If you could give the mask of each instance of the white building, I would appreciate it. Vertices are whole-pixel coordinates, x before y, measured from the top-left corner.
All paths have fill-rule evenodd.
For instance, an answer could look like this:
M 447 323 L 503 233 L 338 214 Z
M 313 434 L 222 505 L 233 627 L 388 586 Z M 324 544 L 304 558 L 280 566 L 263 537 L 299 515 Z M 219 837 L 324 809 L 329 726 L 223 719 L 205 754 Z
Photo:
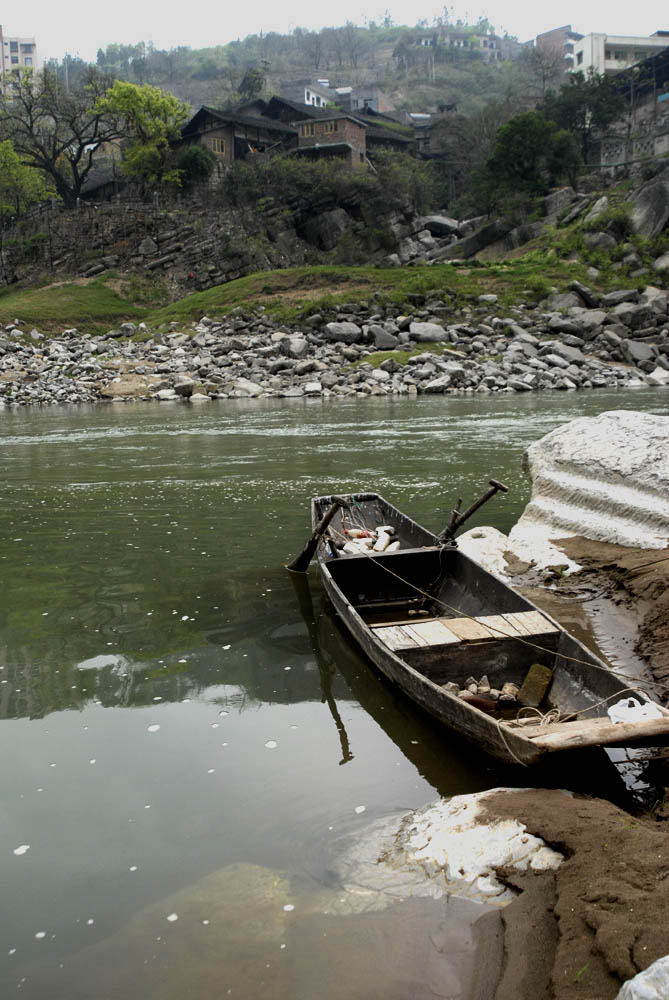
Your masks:
M 669 47 L 669 31 L 656 31 L 653 35 L 644 37 L 609 35 L 602 33 L 590 33 L 574 43 L 573 71 L 587 74 L 591 69 L 600 75 L 617 73 L 655 54 L 661 50 Z
M 35 37 L 29 37 L 9 36 L 3 33 L 2 26 L 0 26 L 0 73 L 8 73 L 15 69 L 30 67 L 36 70 L 41 68 L 41 61 L 37 53 Z

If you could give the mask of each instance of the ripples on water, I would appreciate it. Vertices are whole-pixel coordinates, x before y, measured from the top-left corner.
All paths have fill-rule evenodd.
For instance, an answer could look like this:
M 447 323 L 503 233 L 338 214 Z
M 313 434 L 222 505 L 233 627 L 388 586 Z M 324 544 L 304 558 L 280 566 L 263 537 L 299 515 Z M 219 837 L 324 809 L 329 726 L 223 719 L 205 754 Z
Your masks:
M 524 446 L 574 415 L 631 407 L 669 414 L 666 392 L 657 392 L 333 402 L 223 402 L 203 408 L 145 405 L 2 411 L 0 444 L 5 474 L 0 553 L 0 744 L 3 753 L 0 875 L 7 904 L 0 915 L 0 983 L 5 993 L 55 1000 L 90 996 L 92 975 L 128 999 L 154 997 L 211 995 L 307 997 L 309 974 L 294 958 L 328 907 L 328 850 L 339 835 L 363 828 L 377 816 L 416 807 L 436 796 L 494 786 L 501 775 L 420 715 L 376 678 L 330 616 L 316 577 L 311 577 L 315 627 L 308 629 L 283 564 L 300 549 L 309 531 L 308 499 L 315 494 L 374 489 L 432 529 L 442 528 L 458 495 L 469 502 L 494 475 L 510 484 L 512 494 L 488 507 L 478 520 L 508 530 L 529 495 L 520 465 Z M 353 959 L 355 933 L 339 939 L 344 961 Z M 315 963 L 327 969 L 333 955 L 321 946 Z M 263 975 L 285 953 L 296 963 Z

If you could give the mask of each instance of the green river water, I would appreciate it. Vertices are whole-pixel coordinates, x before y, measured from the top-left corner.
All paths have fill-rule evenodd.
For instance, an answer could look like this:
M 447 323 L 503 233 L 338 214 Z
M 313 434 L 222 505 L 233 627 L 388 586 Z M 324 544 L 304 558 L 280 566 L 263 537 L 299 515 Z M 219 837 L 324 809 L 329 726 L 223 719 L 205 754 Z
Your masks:
M 222 401 L 199 407 L 180 404 L 2 410 L 0 420 L 4 497 L 0 515 L 0 871 L 0 995 L 56 1000 L 245 997 L 295 998 L 382 995 L 337 985 L 358 971 L 361 931 L 353 914 L 324 929 L 321 922 L 338 893 L 328 866 L 339 837 L 362 830 L 375 818 L 420 806 L 436 797 L 499 785 L 500 773 L 404 702 L 379 680 L 333 620 L 313 567 L 310 595 L 298 594 L 283 567 L 310 533 L 308 499 L 322 493 L 375 490 L 431 529 L 441 529 L 457 496 L 469 503 L 493 476 L 507 482 L 511 492 L 479 513 L 478 521 L 509 530 L 530 495 L 520 466 L 524 447 L 567 419 L 613 409 L 636 409 L 669 415 L 669 394 L 659 389 L 633 392 L 345 401 Z M 366 930 L 364 960 L 374 967 L 387 962 L 390 936 Z M 309 631 L 300 611 L 312 600 L 316 625 Z M 399 985 L 392 997 L 436 996 Z

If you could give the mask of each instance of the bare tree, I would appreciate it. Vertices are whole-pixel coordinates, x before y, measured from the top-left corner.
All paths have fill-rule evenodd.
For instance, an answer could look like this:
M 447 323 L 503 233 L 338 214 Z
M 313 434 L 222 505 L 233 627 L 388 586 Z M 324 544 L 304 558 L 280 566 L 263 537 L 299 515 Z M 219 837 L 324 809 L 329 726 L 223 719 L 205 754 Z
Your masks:
M 53 72 L 46 70 L 36 74 L 28 73 L 14 74 L 9 87 L 0 89 L 0 108 L 1 138 L 10 138 L 25 165 L 41 170 L 51 178 L 58 194 L 67 206 L 75 204 L 84 183 L 93 166 L 95 154 L 103 144 L 125 137 L 126 131 L 122 118 L 97 109 L 96 100 L 104 96 L 113 80 L 91 67 L 82 84 L 66 92 Z
M 543 101 L 548 90 L 556 88 L 562 83 L 565 67 L 565 61 L 564 54 L 560 49 L 547 47 L 543 48 L 528 46 L 523 50 L 522 59 L 523 64 L 538 89 L 537 99 Z

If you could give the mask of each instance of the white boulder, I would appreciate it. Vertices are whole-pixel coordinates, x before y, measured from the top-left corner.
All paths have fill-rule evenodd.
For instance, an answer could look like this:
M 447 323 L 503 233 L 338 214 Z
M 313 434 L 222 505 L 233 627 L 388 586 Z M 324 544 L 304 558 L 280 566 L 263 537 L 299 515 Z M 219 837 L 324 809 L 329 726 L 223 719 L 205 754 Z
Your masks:
M 532 497 L 522 516 L 509 535 L 510 546 L 519 556 L 527 548 L 527 558 L 536 558 L 537 548 L 559 538 L 580 535 L 592 540 L 648 549 L 669 547 L 669 417 L 624 410 L 607 412 L 595 417 L 581 417 L 559 427 L 529 447 L 525 453 L 526 468 L 532 480 Z M 561 554 L 558 561 L 567 562 Z

